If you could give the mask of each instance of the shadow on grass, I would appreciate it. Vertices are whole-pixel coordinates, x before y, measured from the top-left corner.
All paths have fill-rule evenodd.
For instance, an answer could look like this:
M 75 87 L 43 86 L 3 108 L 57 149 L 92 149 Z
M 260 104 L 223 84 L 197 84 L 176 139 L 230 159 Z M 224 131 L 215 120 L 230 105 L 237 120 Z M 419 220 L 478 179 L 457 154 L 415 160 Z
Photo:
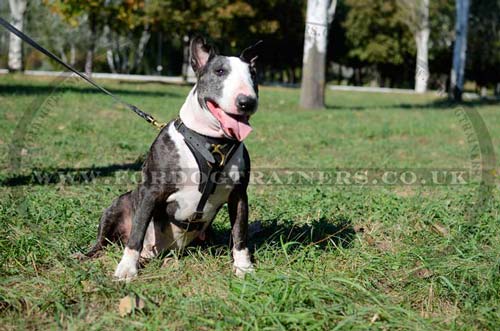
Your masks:
M 500 105 L 500 99 L 484 99 L 470 100 L 461 102 L 457 102 L 447 99 L 442 99 L 427 103 L 403 103 L 383 105 L 365 106 L 352 106 L 330 105 L 326 105 L 326 110 L 341 111 L 361 111 L 379 108 L 392 109 L 401 109 L 424 110 L 450 110 L 460 106 L 465 107 L 471 107 L 491 106 Z
M 144 160 L 138 160 L 132 163 L 120 164 L 114 164 L 106 166 L 102 166 L 81 168 L 67 168 L 45 169 L 33 169 L 30 174 L 22 175 L 16 175 L 0 180 L 0 186 L 14 187 L 18 186 L 33 185 L 32 186 L 57 184 L 63 182 L 69 184 L 87 184 L 100 177 L 106 177 L 111 176 L 118 171 L 140 171 Z
M 350 106 L 332 105 L 325 105 L 325 108 L 328 110 L 339 111 L 363 111 L 371 109 L 375 108 L 374 107 L 366 106 Z
M 166 86 L 185 87 L 193 87 L 194 83 L 186 82 L 175 82 L 155 81 L 156 80 L 150 81 L 131 81 L 121 80 L 117 82 L 119 83 L 118 84 L 126 86 L 129 85 L 138 85 L 136 84 L 145 85 L 162 85 Z
M 306 246 L 315 246 L 323 249 L 332 244 L 338 247 L 351 247 L 353 241 L 356 233 L 351 221 L 346 218 L 341 217 L 339 218 L 330 220 L 325 218 L 321 218 L 305 224 L 298 225 L 291 221 L 283 221 L 278 219 L 274 219 L 262 221 L 257 221 L 249 224 L 249 247 L 256 250 L 264 246 L 281 246 L 290 243 L 295 243 L 298 245 L 292 245 L 288 250 L 300 249 Z M 231 234 L 229 229 L 220 230 L 214 227 L 209 235 L 210 239 L 204 246 L 211 247 L 224 246 L 229 247 Z
M 55 86 L 45 85 L 34 85 L 12 84 L 0 84 L 1 92 L 2 95 L 38 95 L 44 94 L 49 95 L 55 92 L 57 93 L 72 92 L 87 94 L 103 94 L 95 88 L 89 87 L 67 86 L 59 86 L 54 90 Z M 126 89 L 106 88 L 114 94 L 121 95 L 148 96 L 169 97 L 184 98 L 184 95 L 183 95 L 169 91 L 143 91 Z
M 391 108 L 416 109 L 451 109 L 462 106 L 465 107 L 478 107 L 485 106 L 500 105 L 500 99 L 483 99 L 471 100 L 460 102 L 455 102 L 448 99 L 441 99 L 429 103 L 421 104 L 402 103 L 397 105 L 391 106 Z

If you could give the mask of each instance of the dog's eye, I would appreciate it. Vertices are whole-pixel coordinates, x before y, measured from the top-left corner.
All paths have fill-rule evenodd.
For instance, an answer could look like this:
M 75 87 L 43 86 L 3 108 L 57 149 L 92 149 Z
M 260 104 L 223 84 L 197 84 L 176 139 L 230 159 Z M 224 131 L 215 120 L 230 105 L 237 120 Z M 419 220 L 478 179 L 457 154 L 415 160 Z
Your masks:
M 218 76 L 222 76 L 226 73 L 224 69 L 220 68 L 215 70 L 215 74 Z

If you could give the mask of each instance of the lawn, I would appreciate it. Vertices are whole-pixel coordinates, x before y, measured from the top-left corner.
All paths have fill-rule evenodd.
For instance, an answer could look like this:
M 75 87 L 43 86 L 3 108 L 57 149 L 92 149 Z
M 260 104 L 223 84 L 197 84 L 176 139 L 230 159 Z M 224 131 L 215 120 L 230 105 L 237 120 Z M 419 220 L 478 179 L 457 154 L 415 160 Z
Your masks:
M 82 82 L 2 75 L 0 85 L 0 329 L 45 329 L 236 330 L 331 330 L 335 329 L 424 330 L 498 330 L 500 326 L 500 202 L 498 184 L 489 190 L 480 188 L 476 177 L 461 185 L 298 185 L 251 185 L 249 189 L 251 240 L 257 271 L 243 280 L 232 276 L 229 243 L 229 219 L 224 207 L 217 216 L 212 243 L 153 260 L 141 270 L 138 278 L 129 283 L 116 282 L 111 276 L 122 254 L 120 246 L 110 246 L 100 259 L 77 262 L 70 254 L 88 249 L 95 239 L 99 216 L 115 196 L 134 187 L 133 179 L 157 131 Z M 483 120 L 487 129 L 461 122 L 456 109 L 431 93 L 424 96 L 327 91 L 327 110 L 303 111 L 297 107 L 299 90 L 262 87 L 259 112 L 251 119 L 254 130 L 246 143 L 255 169 L 418 169 L 419 173 L 439 169 L 472 169 L 477 158 L 470 130 L 487 146 L 489 133 L 496 155 L 500 155 L 500 104 L 472 102 L 459 106 Z M 102 81 L 114 92 L 164 121 L 175 117 L 190 87 Z M 119 300 L 128 295 L 144 303 L 144 308 L 133 310 L 131 314 L 120 314 Z M 61 180 L 67 173 L 77 179 L 73 182 Z M 483 156 L 483 162 L 499 162 Z

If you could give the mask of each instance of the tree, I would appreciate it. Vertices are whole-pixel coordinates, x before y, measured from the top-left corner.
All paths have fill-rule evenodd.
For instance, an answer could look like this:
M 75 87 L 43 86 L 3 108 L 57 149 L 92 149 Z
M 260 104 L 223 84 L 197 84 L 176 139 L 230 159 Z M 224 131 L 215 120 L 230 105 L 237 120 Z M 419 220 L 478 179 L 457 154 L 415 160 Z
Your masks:
M 430 34 L 429 11 L 429 0 L 401 0 L 397 3 L 401 6 L 402 12 L 406 18 L 407 25 L 414 35 L 417 51 L 415 77 L 415 91 L 418 93 L 422 93 L 426 92 L 429 78 L 429 67 L 428 63 L 429 53 L 429 38 Z
M 94 54 L 98 37 L 104 21 L 102 14 L 105 9 L 105 0 L 93 0 L 89 1 L 69 0 L 44 0 L 46 4 L 50 7 L 52 11 L 63 17 L 68 24 L 74 27 L 84 24 L 87 25 L 89 33 L 89 37 L 87 41 L 87 48 L 84 69 L 85 73 L 90 76 L 92 72 Z
M 128 1 L 119 1 L 108 4 L 108 17 L 105 24 L 105 33 L 107 41 L 106 49 L 106 56 L 109 67 L 112 72 L 127 73 L 127 74 L 137 70 L 143 58 L 146 46 L 149 41 L 151 36 L 150 19 L 146 16 L 145 7 L 145 1 L 141 0 L 130 0 Z
M 468 23 L 469 11 L 469 0 L 456 0 L 456 17 L 455 40 L 453 58 L 453 65 L 450 79 L 451 83 L 450 88 L 451 97 L 456 101 L 461 101 L 463 90 L 465 77 L 464 76 L 466 60 Z
M 407 69 L 414 65 L 415 43 L 411 31 L 407 28 L 406 20 L 397 3 L 398 0 L 346 0 L 349 10 L 344 24 L 349 50 L 349 56 L 353 62 L 358 62 L 360 66 L 371 67 L 374 71 L 379 86 L 393 86 L 395 82 L 405 82 L 413 72 Z
M 429 84 L 443 92 L 447 89 L 452 61 L 455 21 L 455 6 L 454 1 L 444 0 L 430 0 L 429 16 L 431 33 L 430 37 L 429 58 L 429 70 L 431 74 Z
M 229 41 L 227 30 L 230 29 L 234 21 L 240 18 L 254 15 L 253 8 L 244 1 L 236 0 L 237 1 L 223 0 L 222 1 L 210 0 L 176 1 L 174 0 L 153 0 L 148 2 L 146 9 L 147 15 L 156 29 L 170 35 L 174 39 L 179 40 L 183 50 L 182 76 L 186 81 L 191 70 L 189 63 L 189 51 L 190 37 L 197 34 L 206 34 L 214 38 L 226 37 L 226 41 Z
M 89 37 L 87 41 L 87 49 L 84 70 L 87 75 L 91 75 L 93 66 L 94 54 L 96 49 L 97 43 L 103 29 L 104 25 L 109 17 L 109 6 L 106 6 L 111 2 L 106 0 L 91 0 L 87 1 L 75 0 L 44 0 L 47 5 L 56 13 L 65 19 L 67 23 L 74 27 L 84 24 L 88 26 Z
M 50 8 L 46 6 L 44 0 L 30 0 L 29 5 L 29 9 L 26 13 L 26 23 L 25 28 L 28 33 L 36 36 L 36 41 L 56 54 L 65 62 L 74 66 L 77 60 L 77 55 L 80 51 L 80 46 L 85 44 L 88 39 L 86 26 L 71 26 L 66 23 L 60 15 L 54 15 Z M 45 61 L 53 62 L 37 51 L 28 49 L 27 58 L 29 61 L 26 65 L 31 65 Z M 57 70 L 61 69 L 60 65 L 56 65 Z
M 468 79 L 475 81 L 482 96 L 486 96 L 487 92 L 487 87 L 494 87 L 500 83 L 500 1 L 472 1 L 470 8 L 469 29 L 467 46 L 468 50 L 466 72 Z M 496 91 L 498 94 L 498 87 Z
M 307 7 L 305 30 L 302 73 L 302 79 L 300 99 L 300 106 L 305 109 L 324 108 L 324 103 L 325 74 L 326 64 L 326 57 L 329 25 L 333 21 L 337 0 L 308 0 Z
M 123 30 L 127 32 L 112 30 L 107 25 L 105 29 L 107 41 L 106 59 L 111 72 L 116 73 L 125 73 L 127 74 L 137 70 L 143 58 L 146 46 L 150 39 L 151 33 L 149 26 L 145 25 L 138 31 L 139 29 Z
M 19 71 L 23 70 L 23 55 L 22 40 L 13 34 L 10 34 L 9 44 L 8 67 L 9 71 Z M 27 0 L 9 0 L 9 2 L 11 13 L 11 24 L 16 28 L 21 31 L 23 31 L 24 17 L 26 10 L 27 4 Z
M 86 1 L 76 0 L 43 0 L 51 7 L 53 11 L 61 15 L 70 25 L 75 26 L 83 24 L 87 25 L 89 33 L 85 63 L 85 71 L 87 75 L 91 74 L 93 67 L 93 62 L 99 39 L 106 27 L 108 37 L 107 58 L 110 69 L 115 72 L 129 72 L 135 69 L 141 61 L 143 56 L 145 47 L 150 37 L 148 20 L 145 14 L 145 0 L 90 0 Z

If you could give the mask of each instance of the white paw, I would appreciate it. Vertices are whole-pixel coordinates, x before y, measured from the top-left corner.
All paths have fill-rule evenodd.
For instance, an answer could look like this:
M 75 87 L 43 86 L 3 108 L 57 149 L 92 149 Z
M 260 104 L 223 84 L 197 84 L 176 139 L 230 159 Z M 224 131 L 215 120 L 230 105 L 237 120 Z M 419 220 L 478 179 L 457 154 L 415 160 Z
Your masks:
M 126 248 L 123 256 L 115 271 L 114 276 L 120 280 L 124 280 L 128 281 L 135 277 L 138 272 L 137 268 L 139 253 L 140 252 Z
M 251 257 L 248 249 L 246 248 L 242 250 L 239 250 L 233 249 L 233 257 L 234 259 L 233 270 L 236 276 L 242 278 L 248 273 L 254 272 L 254 268 L 252 263 L 251 261 Z
M 255 270 L 252 264 L 248 265 L 250 266 L 238 266 L 234 265 L 233 268 L 233 270 L 236 276 L 240 278 L 244 278 L 246 274 L 251 273 L 253 273 Z

